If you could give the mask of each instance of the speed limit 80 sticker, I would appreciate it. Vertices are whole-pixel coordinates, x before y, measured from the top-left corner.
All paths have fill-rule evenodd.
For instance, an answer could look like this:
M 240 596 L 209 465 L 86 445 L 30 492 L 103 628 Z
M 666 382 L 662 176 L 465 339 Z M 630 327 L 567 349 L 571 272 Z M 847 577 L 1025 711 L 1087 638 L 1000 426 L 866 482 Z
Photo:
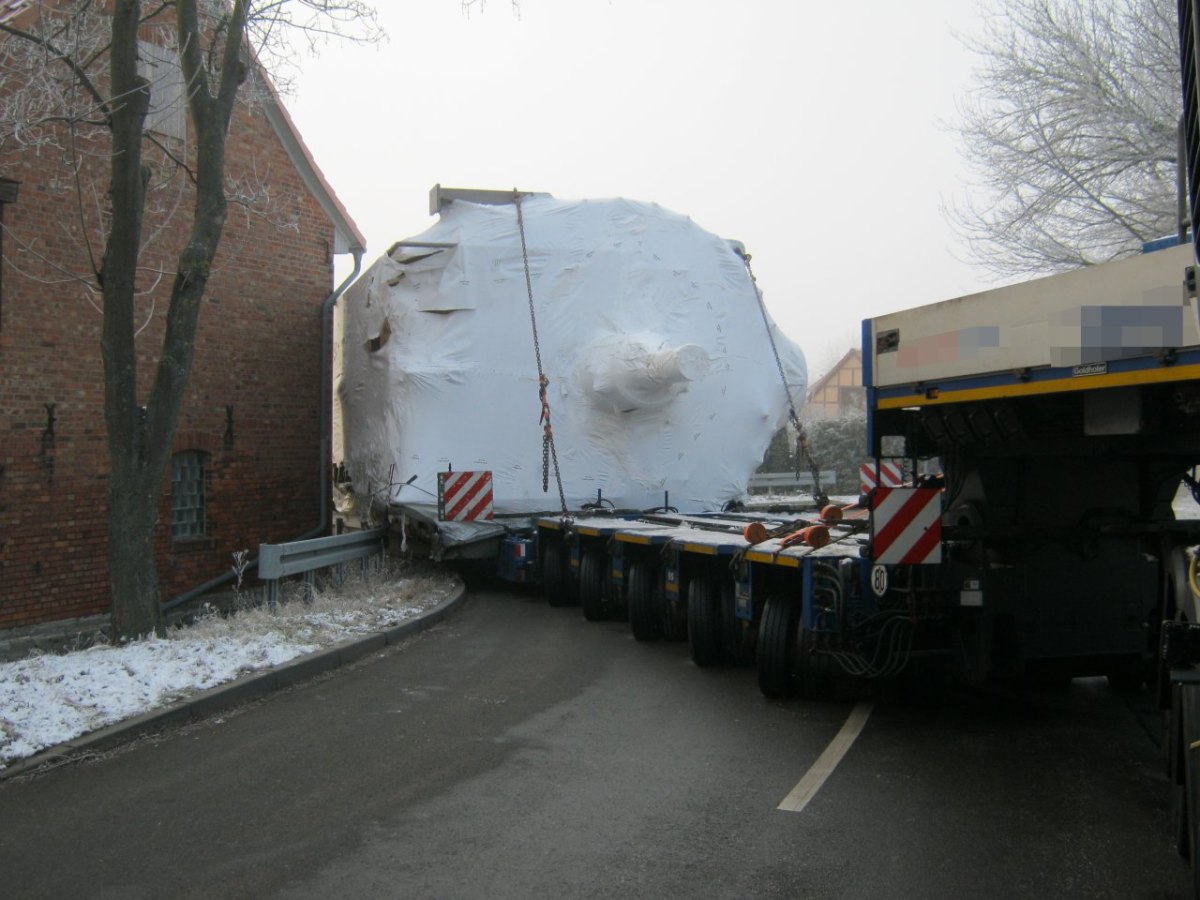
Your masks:
M 888 574 L 885 566 L 877 564 L 873 566 L 870 577 L 872 590 L 877 597 L 882 598 L 886 593 L 888 589 Z

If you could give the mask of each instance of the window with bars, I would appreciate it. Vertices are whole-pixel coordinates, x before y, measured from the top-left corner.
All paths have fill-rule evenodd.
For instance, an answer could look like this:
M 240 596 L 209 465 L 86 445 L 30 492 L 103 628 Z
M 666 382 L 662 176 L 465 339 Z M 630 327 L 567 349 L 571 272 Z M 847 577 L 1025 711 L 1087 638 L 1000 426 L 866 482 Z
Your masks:
M 208 455 L 205 451 L 192 450 L 175 453 L 172 458 L 172 487 L 171 491 L 172 513 L 172 536 L 174 540 L 184 540 L 206 536 L 206 492 L 208 473 Z

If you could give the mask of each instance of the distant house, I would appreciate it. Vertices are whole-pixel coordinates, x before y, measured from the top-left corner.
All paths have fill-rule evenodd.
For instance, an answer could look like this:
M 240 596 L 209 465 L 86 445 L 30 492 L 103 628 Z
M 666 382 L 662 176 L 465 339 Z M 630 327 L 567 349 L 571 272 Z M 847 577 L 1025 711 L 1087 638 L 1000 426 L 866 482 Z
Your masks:
M 862 375 L 862 356 L 860 348 L 852 348 L 824 375 L 813 384 L 808 392 L 806 404 L 806 415 L 813 419 L 841 418 L 865 412 L 865 394 Z
M 324 525 L 320 485 L 328 453 L 323 449 L 321 398 L 323 378 L 322 307 L 334 291 L 334 255 L 364 252 L 364 238 L 329 187 L 283 107 L 268 87 L 262 103 L 237 109 L 227 145 L 227 174 L 235 184 L 268 187 L 270 207 L 255 214 L 233 204 L 200 315 L 193 369 L 184 399 L 161 507 L 156 551 L 163 599 L 179 596 L 230 570 L 234 552 L 310 534 Z M 0 430 L 0 628 L 107 612 L 110 605 L 107 566 L 107 458 L 99 308 L 82 282 L 65 277 L 47 251 L 74 241 L 85 269 L 89 224 L 55 154 L 10 147 L 0 157 Z M 149 383 L 163 328 L 172 275 L 168 272 L 138 301 L 143 391 Z M 164 146 L 186 154 L 190 122 L 153 98 L 149 121 Z M 180 190 L 179 212 L 152 236 L 169 248 L 180 247 L 191 218 L 187 183 Z M 174 64 L 166 50 L 146 46 L 141 64 L 157 67 L 154 91 L 183 83 L 161 73 Z M 0 22 L 37 13 L 19 0 L 0 0 Z

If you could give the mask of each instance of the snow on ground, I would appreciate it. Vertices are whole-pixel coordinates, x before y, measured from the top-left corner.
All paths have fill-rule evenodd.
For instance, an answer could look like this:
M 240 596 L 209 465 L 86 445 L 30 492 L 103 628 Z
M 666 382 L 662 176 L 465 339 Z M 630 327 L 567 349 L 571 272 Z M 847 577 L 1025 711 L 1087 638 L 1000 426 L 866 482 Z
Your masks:
M 98 646 L 59 655 L 34 655 L 22 660 L 0 664 L 0 767 L 81 735 L 186 698 L 195 693 L 324 648 L 351 637 L 391 627 L 445 600 L 458 584 L 453 575 L 436 572 L 420 573 L 392 564 L 366 581 L 352 575 L 339 587 L 318 587 L 310 604 L 301 599 L 302 585 L 296 585 L 296 596 L 279 604 L 276 611 L 250 607 L 224 617 L 209 607 L 193 624 L 170 629 L 167 637 L 146 639 L 121 646 Z

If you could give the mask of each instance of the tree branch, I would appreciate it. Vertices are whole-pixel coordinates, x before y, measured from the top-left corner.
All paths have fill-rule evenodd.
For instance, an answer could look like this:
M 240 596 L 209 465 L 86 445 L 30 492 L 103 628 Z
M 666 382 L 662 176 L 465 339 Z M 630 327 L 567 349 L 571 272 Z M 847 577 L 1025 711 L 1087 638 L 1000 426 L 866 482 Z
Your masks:
M 70 70 L 76 81 L 94 100 L 97 107 L 104 112 L 106 120 L 111 118 L 111 111 L 105 99 L 97 89 L 85 70 L 76 60 L 49 41 L 33 34 L 0 22 L 0 31 L 42 47 L 50 52 L 56 61 L 64 65 Z
M 978 178 L 962 200 L 944 207 L 945 214 L 977 261 L 1001 275 L 1035 274 L 1139 251 L 1143 241 L 1175 231 L 1175 123 L 1179 115 L 1174 7 L 1168 0 L 993 0 L 981 35 L 962 41 L 983 60 L 971 98 L 960 103 L 955 127 L 962 139 L 962 156 Z

